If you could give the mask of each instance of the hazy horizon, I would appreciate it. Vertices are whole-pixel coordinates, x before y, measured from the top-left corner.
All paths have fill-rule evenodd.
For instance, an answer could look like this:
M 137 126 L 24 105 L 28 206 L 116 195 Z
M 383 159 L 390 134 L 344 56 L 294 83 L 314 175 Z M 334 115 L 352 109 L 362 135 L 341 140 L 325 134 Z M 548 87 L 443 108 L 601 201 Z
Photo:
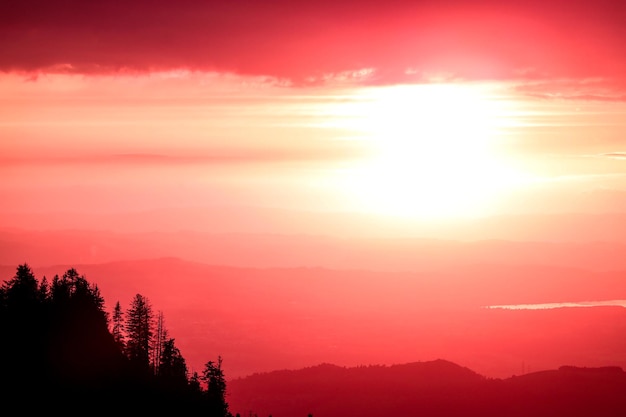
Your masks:
M 329 362 L 340 365 L 405 363 L 438 359 L 452 360 L 491 377 L 518 374 L 522 362 L 538 370 L 561 366 L 626 366 L 623 343 L 626 290 L 626 34 L 626 2 L 607 0 L 566 2 L 469 0 L 368 2 L 340 1 L 253 3 L 183 1 L 175 6 L 162 2 L 36 2 L 1 4 L 0 10 L 0 106 L 0 270 L 4 281 L 12 278 L 17 265 L 28 262 L 38 277 L 64 273 L 63 268 L 75 267 L 100 286 L 108 307 L 144 292 L 164 314 L 172 333 L 194 370 L 200 368 L 207 352 L 224 356 L 227 377 L 285 368 L 294 369 Z

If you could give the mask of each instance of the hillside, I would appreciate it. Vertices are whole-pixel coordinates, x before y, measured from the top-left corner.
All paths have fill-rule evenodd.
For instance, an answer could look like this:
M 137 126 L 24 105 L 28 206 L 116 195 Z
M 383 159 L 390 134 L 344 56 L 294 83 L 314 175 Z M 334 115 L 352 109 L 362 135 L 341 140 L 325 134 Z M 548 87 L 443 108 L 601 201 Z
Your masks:
M 437 360 L 389 366 L 363 366 L 348 368 L 325 364 L 298 370 L 268 372 L 230 381 L 228 398 L 231 409 L 244 415 L 255 414 L 276 417 L 305 416 L 310 413 L 314 416 L 333 417 L 357 416 L 364 417 L 400 416 L 474 417 L 553 417 L 557 416 L 588 417 L 620 416 L 626 414 L 626 374 L 620 367 L 586 368 L 566 367 L 502 379 L 489 379 L 449 361 Z

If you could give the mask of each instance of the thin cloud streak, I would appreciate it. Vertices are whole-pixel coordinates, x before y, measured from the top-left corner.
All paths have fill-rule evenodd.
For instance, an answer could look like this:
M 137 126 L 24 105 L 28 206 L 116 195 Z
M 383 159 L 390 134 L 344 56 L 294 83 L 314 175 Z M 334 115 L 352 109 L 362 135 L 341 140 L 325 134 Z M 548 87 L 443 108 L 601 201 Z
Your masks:
M 363 149 L 349 146 L 349 142 L 343 142 L 316 149 L 235 149 L 219 151 L 202 155 L 174 155 L 141 153 L 123 154 L 89 155 L 46 157 L 42 156 L 26 157 L 8 157 L 0 158 L 0 164 L 5 167 L 12 166 L 37 165 L 80 165 L 84 164 L 93 165 L 208 165 L 295 162 L 307 162 L 358 159 L 368 155 Z
M 608 300 L 606 301 L 590 301 L 572 302 L 550 303 L 526 304 L 504 305 L 495 305 L 486 307 L 490 309 L 525 310 L 538 310 L 562 308 L 585 308 L 594 307 L 617 306 L 626 308 L 626 300 Z
M 612 152 L 610 153 L 606 153 L 599 156 L 601 157 L 609 158 L 611 159 L 626 160 L 626 152 Z

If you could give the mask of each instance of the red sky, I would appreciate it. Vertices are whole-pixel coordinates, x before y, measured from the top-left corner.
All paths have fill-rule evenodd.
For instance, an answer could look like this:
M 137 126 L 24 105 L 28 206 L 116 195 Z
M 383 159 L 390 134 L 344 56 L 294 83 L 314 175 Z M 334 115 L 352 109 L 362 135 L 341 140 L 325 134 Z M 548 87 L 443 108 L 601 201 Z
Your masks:
M 300 81 L 329 74 L 374 67 L 383 74 L 375 82 L 390 82 L 402 79 L 408 67 L 420 71 L 452 73 L 465 78 L 516 78 L 525 71 L 527 77 L 575 78 L 596 77 L 623 77 L 625 67 L 623 49 L 626 36 L 623 21 L 626 5 L 616 0 L 583 1 L 523 1 L 466 0 L 365 2 L 361 1 L 319 1 L 305 4 L 286 1 L 253 2 L 249 1 L 213 2 L 184 0 L 176 3 L 148 1 L 117 2 L 111 1 L 25 1 L 4 3 L 1 21 L 3 42 L 0 66 L 6 70 L 61 71 L 75 73 L 111 73 L 124 69 L 141 72 L 179 68 L 207 71 L 223 71 L 251 75 L 268 75 Z
M 0 242 L 5 265 L 35 259 L 50 272 L 55 264 L 135 261 L 139 258 L 170 256 L 206 263 L 253 267 L 418 270 L 437 260 L 436 268 L 449 268 L 463 285 L 455 287 L 460 299 L 483 294 L 480 271 L 466 276 L 467 266 L 476 262 L 544 266 L 557 261 L 591 271 L 612 271 L 603 292 L 592 293 L 596 280 L 569 288 L 567 269 L 557 281 L 551 271 L 533 274 L 535 280 L 554 290 L 535 299 L 493 299 L 496 304 L 583 301 L 580 291 L 624 300 L 620 276 L 626 234 L 626 0 L 224 1 L 6 0 L 0 2 Z M 396 326 L 379 323 L 382 335 L 397 330 L 396 339 L 380 337 L 380 351 L 363 348 L 363 357 L 376 361 L 395 349 L 403 350 L 396 360 L 413 360 L 423 334 L 404 316 Z M 327 313 L 347 358 L 359 349 L 352 340 L 372 341 L 358 314 L 346 318 L 339 309 Z M 213 319 L 210 302 L 189 322 L 188 313 L 177 311 L 181 343 L 191 350 L 193 342 L 185 338 Z M 169 274 L 154 292 L 166 307 L 185 307 L 189 299 L 158 291 L 174 281 Z M 617 326 L 605 341 L 612 355 L 587 351 L 585 358 L 622 358 Z M 226 308 L 248 300 L 273 308 L 272 300 L 234 291 Z M 440 251 L 430 239 L 485 240 Z M 573 338 L 597 326 L 564 319 Z M 437 282 L 438 299 L 447 302 L 452 281 Z M 205 340 L 192 347 L 200 352 L 193 361 L 218 348 Z M 192 298 L 214 290 L 198 285 L 183 286 Z M 259 357 L 258 344 L 244 334 L 250 359 Z M 263 328 L 276 328 L 274 315 L 259 319 Z M 327 355 L 322 346 L 334 348 L 321 333 L 319 355 Z M 92 266 L 94 275 L 106 278 L 107 267 Z M 451 350 L 465 346 L 462 338 L 450 340 Z M 378 237 L 413 237 L 419 240 L 378 240 Z M 507 360 L 516 365 L 528 357 L 513 355 Z M 429 355 L 441 352 L 436 337 Z M 247 333 L 227 320 L 227 329 Z M 271 350 L 274 358 L 284 358 L 284 352 Z M 136 287 L 119 289 L 120 298 Z M 165 274 L 156 261 L 154 274 Z M 524 288 L 526 275 L 520 275 L 519 288 Z M 193 277 L 204 277 L 203 266 Z
M 621 1 L 392 1 L 388 2 L 324 1 L 304 4 L 287 1 L 251 2 L 206 2 L 189 0 L 171 3 L 148 1 L 9 1 L 0 6 L 0 170 L 4 212 L 138 210 L 176 206 L 258 206 L 317 211 L 356 211 L 415 218 L 483 216 L 492 214 L 624 211 L 624 131 L 626 127 L 626 30 L 623 25 L 626 7 Z

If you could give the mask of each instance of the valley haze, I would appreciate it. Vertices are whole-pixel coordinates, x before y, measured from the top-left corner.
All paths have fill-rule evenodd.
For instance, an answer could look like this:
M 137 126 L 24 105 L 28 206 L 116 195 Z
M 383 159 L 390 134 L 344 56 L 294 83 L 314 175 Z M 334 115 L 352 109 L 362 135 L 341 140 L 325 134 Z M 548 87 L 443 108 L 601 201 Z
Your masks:
M 580 366 L 624 366 L 620 345 L 626 309 L 616 306 L 529 311 L 500 311 L 487 307 L 503 305 L 581 302 L 626 299 L 625 259 L 617 255 L 625 250 L 622 241 L 550 242 L 493 239 L 481 240 L 460 240 L 291 234 L 215 233 L 196 231 L 115 232 L 99 230 L 53 228 L 38 230 L 5 227 L 0 234 L 2 276 L 11 278 L 16 263 L 29 262 L 37 276 L 51 277 L 73 267 L 99 286 L 110 311 L 117 300 L 124 306 L 138 291 L 149 298 L 164 317 L 193 370 L 202 368 L 206 352 L 219 352 L 226 360 L 229 379 L 277 369 L 295 369 L 328 362 L 343 366 L 408 363 L 417 360 L 449 359 L 490 377 L 506 377 L 530 370 L 554 369 L 564 364 Z

